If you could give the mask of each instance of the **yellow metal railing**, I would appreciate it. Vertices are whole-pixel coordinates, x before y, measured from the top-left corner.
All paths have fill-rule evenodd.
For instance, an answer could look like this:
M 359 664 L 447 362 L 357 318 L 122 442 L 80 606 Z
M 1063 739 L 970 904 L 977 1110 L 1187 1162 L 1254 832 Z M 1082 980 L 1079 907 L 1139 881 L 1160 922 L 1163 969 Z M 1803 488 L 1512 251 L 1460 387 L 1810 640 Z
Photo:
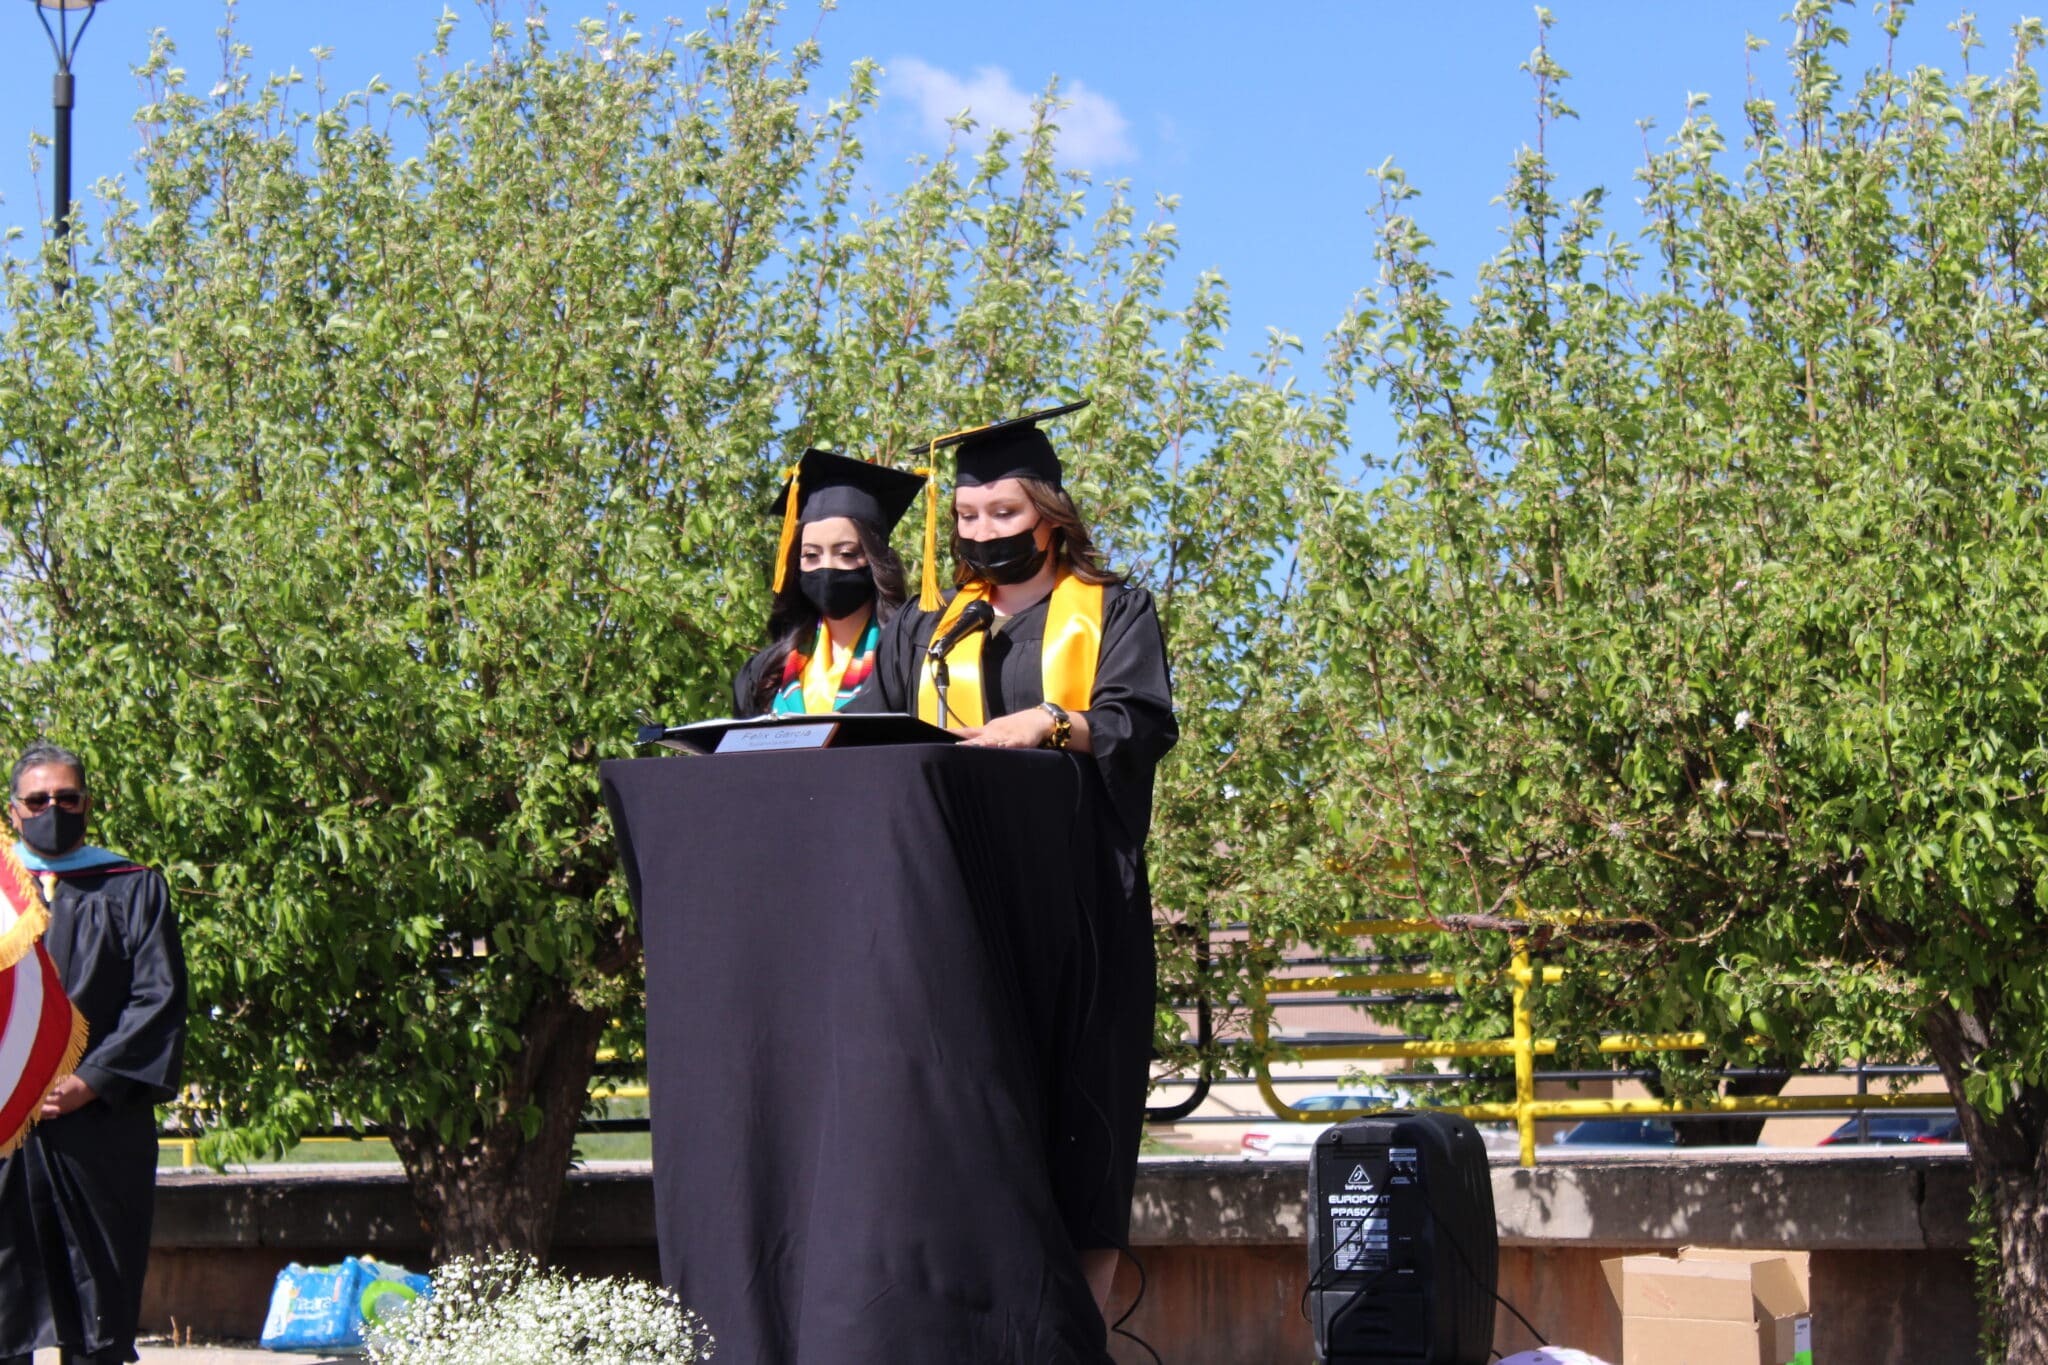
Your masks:
M 1513 1102 L 1418 1106 L 1479 1121 L 1513 1121 L 1517 1127 L 1521 1165 L 1536 1165 L 1535 1124 L 1541 1120 L 1697 1114 L 1763 1114 L 1926 1107 L 1930 1096 L 1913 1094 L 1720 1097 L 1688 1103 L 1651 1099 L 1536 1099 L 1537 1058 L 1558 1053 L 1558 1039 L 1536 1036 L 1530 998 L 1532 988 L 1565 980 L 1564 968 L 1533 966 L 1525 937 L 1512 937 L 1510 967 L 1494 980 L 1512 982 L 1510 1038 L 1450 1041 L 1406 1039 L 1383 1042 L 1303 1043 L 1286 1049 L 1301 1060 L 1381 1060 L 1510 1057 L 1515 1061 Z M 1305 1111 L 1293 1108 L 1277 1094 L 1269 1066 L 1271 1040 L 1265 1000 L 1275 995 L 1344 994 L 1458 988 L 1461 978 L 1453 972 L 1366 973 L 1271 979 L 1253 984 L 1251 1032 L 1257 1049 L 1253 1077 L 1268 1108 L 1279 1118 L 1302 1122 L 1329 1122 L 1380 1111 L 1373 1108 Z M 1596 1044 L 1602 1054 L 1706 1050 L 1704 1033 L 1606 1034 Z M 1338 932 L 1350 937 L 1408 934 L 1439 935 L 1452 931 L 1428 920 L 1372 920 L 1340 924 Z M 1562 923 L 1578 916 L 1531 917 L 1530 923 Z

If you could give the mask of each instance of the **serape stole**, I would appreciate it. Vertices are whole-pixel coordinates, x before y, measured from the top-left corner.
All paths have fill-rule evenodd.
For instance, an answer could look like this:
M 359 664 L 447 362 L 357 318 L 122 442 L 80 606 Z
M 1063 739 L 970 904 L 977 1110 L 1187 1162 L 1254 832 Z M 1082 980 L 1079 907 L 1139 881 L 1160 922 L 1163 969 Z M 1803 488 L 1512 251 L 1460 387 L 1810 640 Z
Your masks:
M 871 618 L 851 653 L 834 650 L 826 623 L 820 622 L 818 637 L 808 655 L 792 650 L 784 665 L 782 681 L 771 708 L 774 714 L 823 714 L 844 709 L 872 675 L 880 631 L 878 620 Z

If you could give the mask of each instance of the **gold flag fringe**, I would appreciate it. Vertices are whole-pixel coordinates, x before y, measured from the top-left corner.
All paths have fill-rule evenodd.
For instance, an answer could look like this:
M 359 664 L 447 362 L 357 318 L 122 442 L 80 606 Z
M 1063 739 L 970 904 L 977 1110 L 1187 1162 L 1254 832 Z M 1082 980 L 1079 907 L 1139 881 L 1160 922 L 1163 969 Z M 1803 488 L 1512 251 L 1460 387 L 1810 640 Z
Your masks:
M 53 1086 L 59 1081 L 75 1073 L 90 1043 L 90 1029 L 89 1022 L 77 1006 L 71 1003 L 72 1022 L 65 1051 L 60 1061 L 58 1071 L 52 1082 Z
M 56 1072 L 51 1079 L 50 1088 L 74 1073 L 89 1045 L 90 1037 L 89 1023 L 75 1004 L 71 1004 L 71 1026 L 65 1049 Z M 41 1100 L 24 1119 L 15 1132 L 0 1140 L 0 1160 L 10 1156 L 21 1147 L 41 1116 Z
M 38 904 L 31 904 L 29 910 L 19 915 L 13 925 L 4 933 L 0 933 L 0 971 L 10 969 L 26 957 L 35 944 L 50 926 L 49 913 Z
M 0 876 L 10 881 L 13 894 L 7 898 L 20 909 L 13 924 L 0 934 L 0 970 L 9 969 L 21 961 L 51 925 L 49 913 L 26 868 L 10 846 L 0 842 Z

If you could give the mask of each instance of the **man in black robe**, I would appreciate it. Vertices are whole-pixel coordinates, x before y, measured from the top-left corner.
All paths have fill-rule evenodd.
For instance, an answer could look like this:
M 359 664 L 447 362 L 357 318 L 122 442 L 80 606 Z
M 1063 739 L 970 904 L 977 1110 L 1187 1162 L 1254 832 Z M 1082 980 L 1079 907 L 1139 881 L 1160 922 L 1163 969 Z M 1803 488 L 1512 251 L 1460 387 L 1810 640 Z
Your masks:
M 163 876 L 117 855 L 85 845 L 87 796 L 84 764 L 74 753 L 38 743 L 13 768 L 8 816 L 20 838 L 15 850 L 50 907 L 51 927 L 43 939 L 69 997 L 89 1023 L 90 1042 L 75 1072 L 53 1087 L 24 1146 L 0 1163 L 0 1365 L 27 1365 L 36 1349 L 59 1345 L 65 1365 L 117 1365 L 138 1359 L 134 1345 L 151 1228 L 158 1143 L 155 1107 L 176 1093 L 184 1038 L 187 984 L 178 931 Z

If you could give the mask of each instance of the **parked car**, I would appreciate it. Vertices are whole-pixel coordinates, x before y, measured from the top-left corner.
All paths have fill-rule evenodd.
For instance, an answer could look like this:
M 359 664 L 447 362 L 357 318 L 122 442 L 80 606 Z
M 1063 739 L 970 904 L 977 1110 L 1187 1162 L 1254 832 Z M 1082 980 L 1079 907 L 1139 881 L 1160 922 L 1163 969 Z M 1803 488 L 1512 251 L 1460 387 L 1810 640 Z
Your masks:
M 1337 1121 L 1292 1122 L 1275 1119 L 1244 1133 L 1240 1141 L 1241 1155 L 1250 1158 L 1307 1160 L 1316 1139 Z M 1388 1093 L 1359 1090 L 1314 1095 L 1289 1103 L 1297 1111 L 1317 1112 L 1397 1107 L 1404 1101 Z
M 1866 1116 L 1862 1121 L 1867 1127 L 1867 1136 L 1859 1135 L 1859 1120 L 1849 1119 L 1822 1140 L 1820 1145 L 1887 1145 L 1957 1143 L 1963 1141 L 1959 1119 L 1953 1115 L 1906 1115 L 1878 1113 Z
M 1245 1158 L 1307 1161 L 1318 1137 L 1341 1119 L 1321 1122 L 1290 1122 L 1274 1120 L 1243 1133 L 1240 1154 Z M 1358 1090 L 1315 1095 L 1289 1103 L 1297 1110 L 1313 1112 L 1404 1107 L 1414 1101 L 1395 1094 Z M 1518 1140 L 1512 1124 L 1489 1123 L 1477 1125 L 1488 1153 L 1517 1153 Z
M 1676 1146 L 1677 1136 L 1675 1125 L 1666 1119 L 1609 1118 L 1585 1120 L 1557 1135 L 1553 1143 L 1577 1150 L 1636 1149 Z

